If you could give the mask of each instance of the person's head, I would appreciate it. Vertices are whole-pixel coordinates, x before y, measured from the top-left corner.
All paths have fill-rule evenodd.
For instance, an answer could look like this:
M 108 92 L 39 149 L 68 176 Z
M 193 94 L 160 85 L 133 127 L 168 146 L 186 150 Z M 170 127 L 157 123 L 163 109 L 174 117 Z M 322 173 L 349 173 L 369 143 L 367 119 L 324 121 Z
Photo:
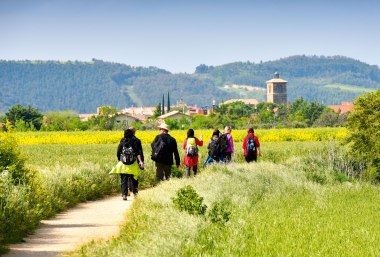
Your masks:
M 124 132 L 124 137 L 127 138 L 131 138 L 133 135 L 133 131 L 130 129 L 126 129 Z
M 254 129 L 253 128 L 249 128 L 248 131 L 248 133 L 252 133 L 253 134 L 254 133 Z
M 160 126 L 158 126 L 160 133 L 168 133 L 169 131 L 169 126 L 166 124 L 165 123 L 161 123 Z
M 187 138 L 194 138 L 194 130 L 193 129 L 189 129 L 187 132 Z
M 230 126 L 226 126 L 224 130 L 225 133 L 231 133 L 231 127 Z
M 216 128 L 213 132 L 212 136 L 218 136 L 219 138 L 220 133 L 221 132 L 217 129 Z
M 136 128 L 133 127 L 129 127 L 129 130 L 131 130 L 133 134 L 134 136 L 136 131 Z

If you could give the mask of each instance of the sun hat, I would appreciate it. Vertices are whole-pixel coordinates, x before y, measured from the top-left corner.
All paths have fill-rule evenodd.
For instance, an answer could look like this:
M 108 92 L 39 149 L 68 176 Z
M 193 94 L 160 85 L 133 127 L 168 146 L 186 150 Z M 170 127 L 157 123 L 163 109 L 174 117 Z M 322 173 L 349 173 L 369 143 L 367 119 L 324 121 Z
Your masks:
M 169 131 L 169 126 L 167 124 L 163 123 L 161 123 L 160 126 L 158 126 L 159 129 L 163 129 L 167 131 Z

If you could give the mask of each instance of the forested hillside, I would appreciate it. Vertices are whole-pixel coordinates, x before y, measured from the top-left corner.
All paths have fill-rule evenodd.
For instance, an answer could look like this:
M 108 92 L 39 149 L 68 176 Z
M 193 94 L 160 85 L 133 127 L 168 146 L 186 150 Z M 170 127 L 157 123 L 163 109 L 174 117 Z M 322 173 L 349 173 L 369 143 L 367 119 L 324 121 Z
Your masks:
M 90 62 L 67 62 L 63 63 L 54 61 L 49 61 L 45 62 L 39 61 L 0 61 L 0 112 L 4 112 L 11 106 L 16 104 L 29 105 L 37 108 L 42 111 L 55 110 L 65 110 L 69 109 L 84 113 L 87 112 L 96 112 L 96 108 L 102 105 L 109 105 L 121 108 L 134 104 L 131 99 L 121 86 L 125 83 L 131 83 L 134 78 L 143 76 L 147 77 L 159 74 L 166 74 L 166 71 L 151 67 L 147 68 L 135 68 L 122 64 L 110 63 L 97 60 Z
M 219 66 L 211 66 L 201 65 L 196 68 L 196 73 L 203 77 L 212 78 L 220 86 L 227 84 L 241 84 L 258 86 L 265 88 L 266 86 L 265 82 L 273 77 L 270 76 L 276 71 L 280 72 L 280 77 L 288 81 L 288 101 L 292 101 L 301 96 L 306 100 L 311 101 L 315 100 L 324 104 L 338 104 L 343 101 L 351 101 L 359 95 L 376 89 L 380 89 L 380 70 L 378 66 L 372 66 L 350 58 L 339 56 L 330 57 L 306 56 L 293 56 L 275 61 L 264 62 L 256 64 L 249 62 L 237 62 Z
M 165 70 L 154 67 L 133 67 L 128 65 L 94 60 L 90 62 L 26 61 L 0 61 L 0 113 L 6 112 L 10 106 L 17 104 L 30 105 L 43 111 L 68 109 L 83 113 L 93 113 L 98 106 L 109 105 L 121 108 L 128 106 L 153 106 L 160 102 L 164 93 L 170 92 L 171 104 L 181 99 L 190 105 L 209 106 L 215 99 L 217 103 L 230 98 L 245 98 L 254 97 L 261 101 L 265 101 L 265 91 L 251 92 L 245 89 L 226 89 L 225 85 L 237 84 L 257 86 L 265 89 L 267 80 L 271 79 L 274 72 L 278 71 L 282 79 L 288 80 L 288 101 L 291 102 L 297 98 L 302 97 L 310 102 L 314 100 L 326 104 L 338 104 L 343 101 L 351 101 L 359 95 L 380 88 L 380 70 L 378 66 L 373 66 L 345 57 L 294 56 L 274 61 L 256 63 L 248 62 L 238 62 L 217 66 L 198 65 L 193 74 L 173 74 Z

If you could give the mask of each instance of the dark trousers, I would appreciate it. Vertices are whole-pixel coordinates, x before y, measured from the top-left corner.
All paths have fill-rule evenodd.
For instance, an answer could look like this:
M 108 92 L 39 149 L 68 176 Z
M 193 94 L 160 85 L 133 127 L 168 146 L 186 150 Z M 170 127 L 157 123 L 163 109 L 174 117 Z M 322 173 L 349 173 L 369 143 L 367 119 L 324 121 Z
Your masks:
M 252 161 L 257 162 L 257 155 L 247 155 L 249 156 L 245 156 L 245 159 L 247 163 L 252 162 Z
M 227 152 L 222 154 L 225 155 L 223 157 L 223 161 L 227 163 L 230 162 L 231 162 L 232 158 L 232 153 L 231 152 Z
M 185 169 L 186 173 L 186 176 L 187 178 L 190 177 L 190 171 L 191 167 L 186 166 L 186 171 Z M 197 173 L 197 165 L 193 166 L 192 165 L 193 171 L 193 175 L 195 176 Z
M 156 178 L 157 182 L 163 181 L 165 176 L 166 180 L 169 180 L 171 175 L 171 166 L 173 165 L 169 165 L 161 163 L 156 162 Z
M 134 179 L 134 175 L 130 174 L 120 174 L 121 178 L 121 187 L 122 195 L 125 196 L 128 194 L 128 189 L 134 193 L 132 194 L 137 194 L 138 192 L 138 180 Z

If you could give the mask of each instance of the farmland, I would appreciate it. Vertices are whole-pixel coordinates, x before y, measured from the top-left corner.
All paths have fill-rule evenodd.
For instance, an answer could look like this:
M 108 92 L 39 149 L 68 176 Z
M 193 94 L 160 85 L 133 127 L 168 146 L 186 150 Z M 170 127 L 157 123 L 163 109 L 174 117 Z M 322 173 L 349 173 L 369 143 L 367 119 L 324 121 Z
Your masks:
M 84 132 L 20 132 L 14 134 L 19 145 L 59 144 L 67 144 L 71 145 L 78 144 L 113 144 L 118 143 L 123 135 L 123 131 L 86 131 Z M 344 128 L 308 128 L 306 129 L 282 129 L 256 130 L 255 134 L 259 137 L 261 142 L 303 141 L 314 141 L 337 140 L 344 139 L 347 135 L 347 130 Z M 143 144 L 150 144 L 158 133 L 157 131 L 138 131 L 136 136 L 141 139 Z M 170 131 L 170 133 L 178 142 L 182 142 L 186 137 L 186 130 L 177 130 L 175 131 Z M 246 130 L 234 130 L 232 134 L 235 142 L 242 142 L 246 134 Z M 212 130 L 196 130 L 196 136 L 203 135 L 204 140 L 211 138 Z M 0 140 L 2 136 L 0 132 Z
M 140 196 L 127 214 L 128 218 L 119 238 L 82 247 L 80 252 L 74 252 L 69 256 L 175 256 L 179 254 L 185 256 L 201 255 L 214 256 L 277 256 L 281 255 L 306 256 L 375 256 L 380 254 L 380 247 L 375 243 L 380 237 L 379 219 L 377 215 L 380 197 L 379 187 L 366 182 L 365 173 L 359 182 L 357 173 L 343 168 L 344 160 L 339 140 L 347 137 L 347 130 L 341 129 L 328 129 L 257 130 L 263 155 L 256 164 L 244 164 L 241 152 L 241 143 L 246 131 L 232 131 L 236 143 L 234 161 L 232 165 L 216 165 L 200 170 L 200 175 L 191 179 L 175 178 L 156 187 L 154 165 L 150 158 L 150 144 L 157 131 L 138 131 L 137 136 L 143 140 L 146 166 L 140 177 L 140 189 L 154 188 L 146 191 L 142 190 Z M 25 226 L 27 231 L 34 228 L 38 219 L 45 218 L 80 202 L 119 192 L 119 177 L 107 175 L 112 166 L 116 164 L 116 148 L 123 132 L 56 132 L 52 133 L 31 132 L 14 134 L 29 168 L 38 171 L 39 196 L 31 196 L 27 191 L 17 190 L 18 198 L 8 194 L 7 208 L 26 217 L 7 221 L 7 229 L 21 222 L 34 222 L 32 226 Z M 177 190 L 186 185 L 192 185 L 210 208 L 216 202 L 231 214 L 228 222 L 221 226 L 213 223 L 206 217 L 190 215 L 175 209 L 171 201 Z M 185 137 L 185 131 L 171 131 L 180 148 Z M 206 147 L 200 147 L 200 164 L 208 157 Z M 20 200 L 42 201 L 37 204 L 17 205 Z M 196 131 L 196 135 L 202 133 L 206 143 L 212 131 Z M 174 174 L 180 178 L 184 169 L 182 165 Z M 1 234 L 15 239 L 17 235 Z

